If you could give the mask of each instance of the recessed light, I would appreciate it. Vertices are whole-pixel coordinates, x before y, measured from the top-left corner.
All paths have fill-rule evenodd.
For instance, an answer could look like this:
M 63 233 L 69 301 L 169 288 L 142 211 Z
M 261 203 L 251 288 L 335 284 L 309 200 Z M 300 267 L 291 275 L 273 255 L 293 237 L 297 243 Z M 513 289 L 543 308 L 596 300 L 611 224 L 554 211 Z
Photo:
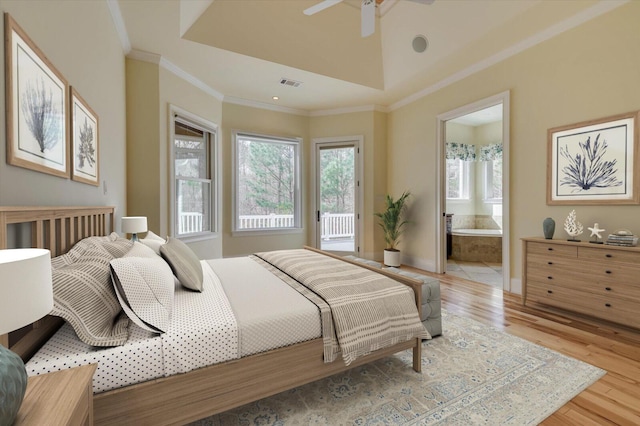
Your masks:
M 272 99 L 275 100 L 279 100 L 279 97 L 277 96 L 273 96 Z

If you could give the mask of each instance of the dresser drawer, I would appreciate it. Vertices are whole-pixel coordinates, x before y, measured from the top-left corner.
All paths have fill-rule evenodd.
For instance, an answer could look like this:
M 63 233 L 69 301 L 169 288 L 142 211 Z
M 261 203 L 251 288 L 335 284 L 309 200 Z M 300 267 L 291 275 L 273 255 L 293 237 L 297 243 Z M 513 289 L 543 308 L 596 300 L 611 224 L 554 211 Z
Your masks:
M 575 259 L 570 259 L 559 257 L 544 253 L 546 254 L 531 254 L 527 256 L 527 266 L 526 279 L 535 281 L 546 282 L 563 283 L 568 286 L 580 288 L 584 280 L 581 275 L 584 271 L 584 266 L 577 263 Z
M 527 252 L 533 254 L 548 254 L 556 256 L 562 256 L 574 258 L 577 258 L 577 247 L 568 245 L 563 245 L 550 243 L 538 242 L 527 242 Z
M 605 297 L 594 294 L 556 286 L 544 283 L 530 282 L 527 286 L 527 299 L 538 303 L 572 311 L 633 327 L 640 327 L 640 318 L 637 313 L 640 308 L 640 304 L 613 296 Z
M 605 245 L 599 248 L 583 247 L 578 247 L 578 258 L 584 261 L 595 261 L 618 262 L 627 263 L 635 265 L 640 265 L 640 253 L 636 252 L 612 249 Z

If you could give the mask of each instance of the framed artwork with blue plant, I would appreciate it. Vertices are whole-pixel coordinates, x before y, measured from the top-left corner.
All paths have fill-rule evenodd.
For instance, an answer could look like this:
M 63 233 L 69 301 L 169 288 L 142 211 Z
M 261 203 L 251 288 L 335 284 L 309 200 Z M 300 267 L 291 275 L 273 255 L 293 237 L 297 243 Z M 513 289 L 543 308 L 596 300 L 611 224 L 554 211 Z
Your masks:
M 587 205 L 616 204 L 640 204 L 640 173 L 638 152 L 639 146 L 639 127 L 640 112 L 634 112 L 548 129 L 547 205 Z

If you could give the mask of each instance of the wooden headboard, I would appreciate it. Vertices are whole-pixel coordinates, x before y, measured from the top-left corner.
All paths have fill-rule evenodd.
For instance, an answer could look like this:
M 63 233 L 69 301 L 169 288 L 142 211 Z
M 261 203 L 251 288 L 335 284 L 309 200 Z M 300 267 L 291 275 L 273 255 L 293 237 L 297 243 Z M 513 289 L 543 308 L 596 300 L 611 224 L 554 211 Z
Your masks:
M 52 258 L 65 253 L 77 242 L 86 237 L 107 235 L 114 231 L 115 207 L 109 206 L 100 206 L 96 207 L 88 206 L 54 207 L 30 206 L 21 207 L 9 206 L 0 206 L 0 249 L 13 248 L 25 248 L 29 247 L 50 249 Z M 26 361 L 52 336 L 64 322 L 58 317 L 48 316 L 32 325 L 9 334 L 0 336 L 0 344 L 4 345 L 22 357 Z

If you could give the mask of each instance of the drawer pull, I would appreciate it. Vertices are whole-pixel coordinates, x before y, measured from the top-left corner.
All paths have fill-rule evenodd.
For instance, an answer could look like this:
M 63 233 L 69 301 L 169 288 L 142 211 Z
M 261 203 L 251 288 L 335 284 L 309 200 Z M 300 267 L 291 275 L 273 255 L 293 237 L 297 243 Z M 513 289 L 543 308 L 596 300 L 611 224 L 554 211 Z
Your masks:
M 611 307 L 611 304 L 607 303 L 605 303 L 606 308 L 607 307 Z
M 547 294 L 551 294 L 554 292 L 551 290 L 546 291 L 549 293 Z
M 613 272 L 609 270 L 606 270 L 605 272 L 606 274 L 610 274 Z
M 553 262 L 548 262 L 548 265 L 553 265 Z
M 550 248 L 549 246 L 548 251 L 553 251 L 554 250 L 551 246 Z
M 605 287 L 606 292 L 607 291 L 611 291 L 611 288 L 609 287 Z
M 608 258 L 610 258 L 614 256 L 610 254 L 609 254 L 604 255 Z

